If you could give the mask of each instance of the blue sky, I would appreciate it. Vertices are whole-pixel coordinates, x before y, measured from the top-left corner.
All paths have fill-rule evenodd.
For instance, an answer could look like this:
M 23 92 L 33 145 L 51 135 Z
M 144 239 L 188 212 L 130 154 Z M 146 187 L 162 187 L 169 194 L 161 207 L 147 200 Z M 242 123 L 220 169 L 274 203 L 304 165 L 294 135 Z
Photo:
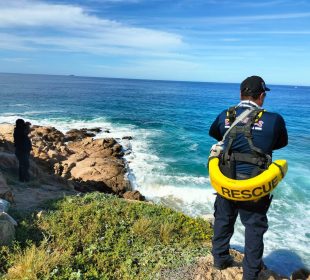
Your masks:
M 92 76 L 218 82 L 239 82 L 249 75 L 261 75 L 270 84 L 310 85 L 310 0 L 273 0 L 267 1 L 217 0 L 73 0 L 0 0 L 0 72 L 56 74 L 69 74 Z

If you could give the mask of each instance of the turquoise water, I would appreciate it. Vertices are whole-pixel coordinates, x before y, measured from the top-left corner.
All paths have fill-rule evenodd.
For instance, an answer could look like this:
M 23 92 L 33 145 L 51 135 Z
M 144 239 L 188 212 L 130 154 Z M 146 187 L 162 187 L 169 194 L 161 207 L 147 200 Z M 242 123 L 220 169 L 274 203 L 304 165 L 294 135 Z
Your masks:
M 0 113 L 0 122 L 14 123 L 17 118 L 21 117 L 30 121 L 34 124 L 52 125 L 63 131 L 73 128 L 98 127 L 109 129 L 111 133 L 101 133 L 98 137 L 117 137 L 127 151 L 126 156 L 130 169 L 129 177 L 136 188 L 149 198 L 185 212 L 193 216 L 213 213 L 214 191 L 210 185 L 206 166 L 209 148 L 215 141 L 208 136 L 208 128 L 219 112 L 239 102 L 239 84 L 176 82 L 116 79 L 93 78 L 69 76 L 19 75 L 0 74 L 0 90 L 1 94 Z M 269 212 L 270 227 L 265 236 L 265 262 L 272 268 L 286 274 L 302 265 L 310 267 L 309 243 L 310 239 L 310 208 L 308 203 L 310 196 L 310 167 L 308 163 L 310 151 L 310 100 L 310 87 L 269 85 L 272 91 L 267 95 L 264 106 L 267 110 L 281 113 L 286 120 L 289 136 L 289 146 L 274 153 L 274 159 L 285 158 L 289 163 L 289 171 L 286 178 L 275 191 L 272 206 Z M 232 242 L 232 247 L 243 249 L 243 229 L 239 221 Z M 125 140 L 121 137 L 132 135 L 134 140 Z

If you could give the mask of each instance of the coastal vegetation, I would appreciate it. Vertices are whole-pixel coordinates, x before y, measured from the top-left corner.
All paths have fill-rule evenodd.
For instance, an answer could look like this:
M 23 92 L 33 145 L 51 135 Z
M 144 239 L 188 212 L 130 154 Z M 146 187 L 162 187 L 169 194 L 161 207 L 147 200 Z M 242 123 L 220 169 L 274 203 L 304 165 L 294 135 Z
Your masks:
M 20 222 L 16 232 L 16 240 L 11 247 L 1 247 L 0 258 L 0 272 L 3 279 L 158 279 L 162 269 L 175 268 L 190 264 L 199 256 L 205 256 L 209 253 L 212 230 L 209 223 L 200 218 L 192 218 L 163 206 L 145 202 L 138 202 L 121 199 L 114 195 L 109 195 L 95 192 L 84 195 L 68 196 L 62 199 L 50 201 L 41 211 L 35 213 L 23 212 L 12 212 L 11 215 Z

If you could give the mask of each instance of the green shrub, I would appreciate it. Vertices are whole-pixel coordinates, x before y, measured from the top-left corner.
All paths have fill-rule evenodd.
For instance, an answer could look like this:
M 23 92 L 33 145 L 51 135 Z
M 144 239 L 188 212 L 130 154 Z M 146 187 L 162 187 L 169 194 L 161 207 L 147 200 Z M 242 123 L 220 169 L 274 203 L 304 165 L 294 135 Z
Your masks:
M 29 216 L 19 223 L 28 234 L 28 238 L 34 241 L 26 243 L 24 234 L 19 247 L 11 248 L 7 255 L 8 262 L 2 272 L 7 271 L 4 279 L 47 279 L 131 279 L 156 279 L 159 271 L 164 268 L 174 268 L 194 261 L 196 257 L 206 255 L 209 251 L 211 231 L 209 224 L 201 219 L 195 219 L 165 207 L 146 203 L 134 203 L 108 195 L 94 193 L 83 196 L 67 197 L 58 201 L 50 202 L 48 211 L 38 217 L 32 214 L 32 229 Z

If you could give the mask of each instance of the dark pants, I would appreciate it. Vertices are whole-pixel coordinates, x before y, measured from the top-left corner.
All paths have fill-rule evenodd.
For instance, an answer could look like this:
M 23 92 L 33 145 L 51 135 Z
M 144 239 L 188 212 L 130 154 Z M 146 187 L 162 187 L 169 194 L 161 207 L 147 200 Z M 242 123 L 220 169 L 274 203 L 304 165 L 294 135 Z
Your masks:
M 29 165 L 29 160 L 30 156 L 29 153 L 19 153 L 15 155 L 17 156 L 19 163 L 19 180 L 22 182 L 27 182 L 30 180 L 29 171 L 30 163 Z
M 230 259 L 229 250 L 230 246 L 229 243 L 234 231 L 234 225 L 239 212 L 241 223 L 245 226 L 245 244 L 243 264 L 243 280 L 252 280 L 256 279 L 263 265 L 262 258 L 264 248 L 263 237 L 268 228 L 267 212 L 271 201 L 269 195 L 262 198 L 256 202 L 250 201 L 230 201 L 218 195 L 217 196 L 214 207 L 215 210 L 214 215 L 215 219 L 214 226 L 214 235 L 212 241 L 213 246 L 212 251 L 215 265 L 219 266 Z

